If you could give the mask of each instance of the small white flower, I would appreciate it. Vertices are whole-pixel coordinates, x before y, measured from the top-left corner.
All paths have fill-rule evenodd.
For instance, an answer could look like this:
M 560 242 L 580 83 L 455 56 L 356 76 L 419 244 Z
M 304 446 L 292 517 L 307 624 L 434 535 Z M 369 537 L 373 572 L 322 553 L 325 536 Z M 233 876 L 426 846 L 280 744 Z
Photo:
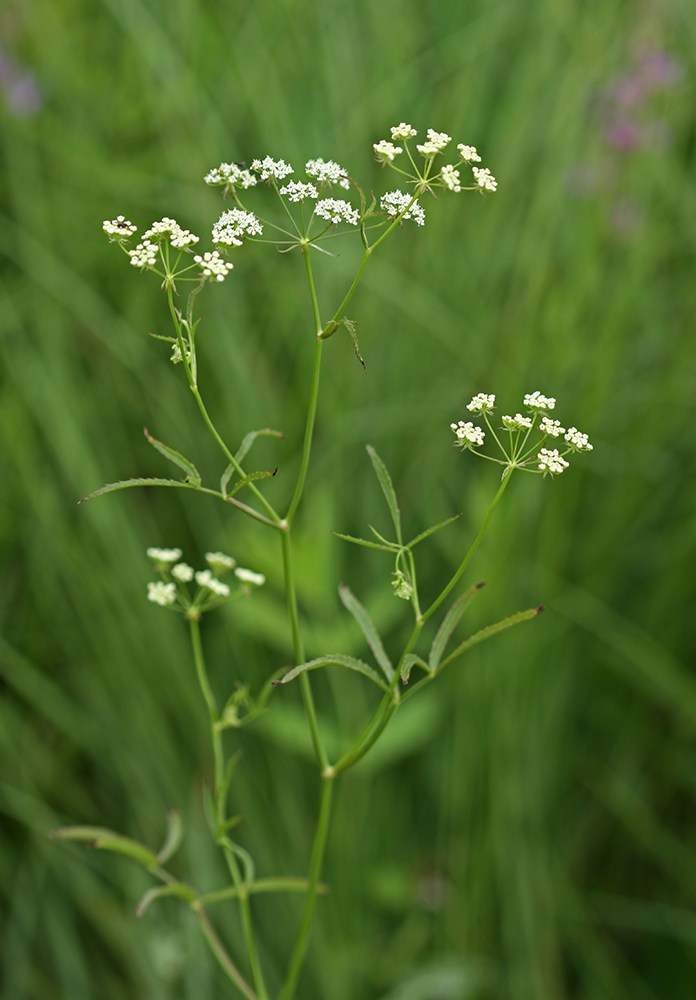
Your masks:
M 517 413 L 514 417 L 507 415 L 502 416 L 503 427 L 508 430 L 527 430 L 532 428 L 532 419 Z
M 201 587 L 207 588 L 217 595 L 223 597 L 229 596 L 230 592 L 230 588 L 213 576 L 211 569 L 195 572 L 195 577 L 197 584 Z
M 402 147 L 396 146 L 392 143 L 386 140 L 382 140 L 379 142 L 373 144 L 373 148 L 376 154 L 376 158 L 380 161 L 385 162 L 393 162 L 395 156 L 401 154 L 403 151 Z
M 161 564 L 172 564 L 178 561 L 182 554 L 182 550 L 178 548 L 170 549 L 166 549 L 151 547 L 146 550 L 146 555 L 156 563 Z
M 221 283 L 233 268 L 233 264 L 225 261 L 221 258 L 219 252 L 216 250 L 211 252 L 206 252 L 203 256 L 198 255 L 194 256 L 194 261 L 200 266 L 202 276 Z
M 488 168 L 482 168 L 472 167 L 472 170 L 476 179 L 478 186 L 483 189 L 491 191 L 496 191 L 497 187 L 497 181 L 491 174 Z
M 462 159 L 468 162 L 480 162 L 481 159 L 477 152 L 476 147 L 459 143 L 457 147 L 458 150 Z
M 565 428 L 561 426 L 560 421 L 552 419 L 546 416 L 543 416 L 540 425 L 540 429 L 543 434 L 558 437 L 565 433 Z
M 213 553 L 209 552 L 205 554 L 205 558 L 212 570 L 217 575 L 221 575 L 226 572 L 230 571 L 236 567 L 236 559 L 221 552 Z
M 256 573 L 248 569 L 237 567 L 234 571 L 236 577 L 243 582 L 251 584 L 255 586 L 262 586 L 266 580 L 264 574 Z
M 400 190 L 396 190 L 383 195 L 380 200 L 380 205 L 381 209 L 391 216 L 396 216 L 404 212 L 402 218 L 406 220 L 412 218 L 420 226 L 424 225 L 425 219 L 425 214 L 423 209 L 417 200 L 412 203 L 406 212 L 404 211 L 412 200 L 412 196 L 401 192 Z
M 484 442 L 485 434 L 481 428 L 475 425 L 471 421 L 465 422 L 460 420 L 457 424 L 453 423 L 450 425 L 456 434 L 458 441 L 454 444 L 459 444 L 464 447 L 481 446 Z
M 178 563 L 171 568 L 171 575 L 180 582 L 185 583 L 189 582 L 193 579 L 194 571 L 192 567 L 185 563 Z
M 315 178 L 320 189 L 335 183 L 347 190 L 350 190 L 350 182 L 347 176 L 347 171 L 334 161 L 324 161 L 321 157 L 307 161 L 305 165 L 305 171 L 308 176 Z
M 233 192 L 237 186 L 245 189 L 254 186 L 258 183 L 258 179 L 251 174 L 248 170 L 241 168 L 239 164 L 233 163 L 221 163 L 219 167 L 215 168 L 208 173 L 204 178 L 205 183 L 211 186 L 226 185 Z
M 543 448 L 539 451 L 538 460 L 538 469 L 546 474 L 549 473 L 553 475 L 562 473 L 564 469 L 568 467 L 569 463 L 560 455 L 557 449 L 548 450 Z
M 493 394 L 477 393 L 466 407 L 471 413 L 479 413 L 488 412 L 493 409 L 495 402 L 495 395 Z
M 173 583 L 165 583 L 161 581 L 148 583 L 148 600 L 161 606 L 166 606 L 174 604 L 176 600 L 176 585 Z
M 524 405 L 530 409 L 538 411 L 549 410 L 553 410 L 557 399 L 550 397 L 546 397 L 537 390 L 530 394 L 526 394 L 523 401 Z
M 243 236 L 250 236 L 261 235 L 263 231 L 262 225 L 253 213 L 238 208 L 234 208 L 223 213 L 213 228 L 212 233 L 212 239 L 214 243 L 227 245 L 242 246 Z
M 122 215 L 111 221 L 105 220 L 102 227 L 104 232 L 108 235 L 115 241 L 119 241 L 127 240 L 137 231 L 137 227 L 134 225 Z
M 132 250 L 128 250 L 128 254 L 130 258 L 131 265 L 143 268 L 154 267 L 157 260 L 158 244 L 152 244 L 149 240 L 144 240 L 142 244 L 138 244 L 136 248 Z
M 460 173 L 453 165 L 444 165 L 441 171 L 441 178 L 444 185 L 450 190 L 454 192 L 461 192 Z
M 280 195 L 288 195 L 288 201 L 296 203 L 302 201 L 306 198 L 318 199 L 318 192 L 315 186 L 311 183 L 307 184 L 299 182 L 291 181 L 280 189 Z
M 283 160 L 274 161 L 270 156 L 266 156 L 262 161 L 258 159 L 253 160 L 251 169 L 261 174 L 261 180 L 281 180 L 290 174 L 294 173 L 293 168 Z
M 451 140 L 451 137 L 445 133 L 439 133 L 431 129 L 427 129 L 427 140 L 424 144 L 415 146 L 418 151 L 425 156 L 433 155 L 443 150 Z
M 327 198 L 317 202 L 314 211 L 316 215 L 334 224 L 344 221 L 348 224 L 358 226 L 360 219 L 359 212 L 350 205 L 347 201 L 340 199 Z
M 398 126 L 392 127 L 390 130 L 392 139 L 403 139 L 405 140 L 417 136 L 417 131 L 409 124 L 401 122 Z
M 573 451 L 589 451 L 593 450 L 593 446 L 589 442 L 588 435 L 579 431 L 574 427 L 570 427 L 565 434 L 565 440 Z
M 154 237 L 158 241 L 163 237 L 168 236 L 172 246 L 178 249 L 182 249 L 198 242 L 200 237 L 194 235 L 189 231 L 183 229 L 175 220 L 165 216 L 161 221 L 153 223 L 150 229 L 143 233 L 143 240 L 148 240 Z

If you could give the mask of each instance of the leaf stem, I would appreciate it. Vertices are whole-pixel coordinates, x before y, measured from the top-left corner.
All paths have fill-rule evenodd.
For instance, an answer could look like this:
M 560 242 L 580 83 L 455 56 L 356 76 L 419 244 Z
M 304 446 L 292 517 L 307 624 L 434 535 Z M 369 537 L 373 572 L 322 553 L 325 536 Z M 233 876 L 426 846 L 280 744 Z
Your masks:
M 217 934 L 204 908 L 200 904 L 195 904 L 191 907 L 196 912 L 207 940 L 219 963 L 229 978 L 237 987 L 242 994 L 249 1000 L 261 1000 L 243 977 L 232 960 Z

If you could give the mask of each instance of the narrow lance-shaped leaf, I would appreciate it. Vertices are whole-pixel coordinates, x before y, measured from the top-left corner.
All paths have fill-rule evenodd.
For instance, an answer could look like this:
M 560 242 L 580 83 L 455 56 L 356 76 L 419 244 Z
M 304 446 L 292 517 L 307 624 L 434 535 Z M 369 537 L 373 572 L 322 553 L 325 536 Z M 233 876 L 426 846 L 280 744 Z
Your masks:
M 354 351 L 365 372 L 367 372 L 366 365 L 360 351 L 356 331 L 356 325 L 355 321 L 350 320 L 343 316 L 342 323 L 346 328 L 352 340 Z
M 373 526 L 368 524 L 368 526 L 374 535 L 382 543 L 391 551 L 396 552 L 400 552 L 403 550 L 403 546 L 399 544 L 391 542 L 383 537 Z
M 366 445 L 366 449 L 370 457 L 378 479 L 388 504 L 396 532 L 398 543 L 402 544 L 400 513 L 396 496 L 388 470 L 374 448 L 370 445 Z
M 151 904 L 151 903 L 160 898 L 170 896 L 174 896 L 190 904 L 198 899 L 198 893 L 191 887 L 183 883 L 177 882 L 149 889 L 143 896 L 136 907 L 136 916 L 142 917 Z
M 401 678 L 404 684 L 408 684 L 411 670 L 414 665 L 420 665 L 428 674 L 430 671 L 428 666 L 422 658 L 414 654 L 407 654 L 405 657 L 401 667 Z
M 342 539 L 365 547 L 386 551 L 393 551 L 392 546 L 388 544 L 381 544 L 332 531 L 330 533 Z M 393 547 L 398 549 L 398 545 Z
M 486 583 L 482 581 L 471 587 L 454 602 L 442 622 L 436 634 L 431 647 L 429 658 L 429 668 L 431 672 L 436 672 L 441 658 L 452 634 L 463 614 L 473 599 Z
M 89 846 L 98 849 L 106 850 L 124 855 L 138 862 L 148 868 L 156 867 L 158 860 L 156 855 L 151 849 L 140 843 L 108 829 L 88 826 L 63 827 L 54 831 L 50 835 L 52 839 L 71 840 L 87 842 Z
M 361 673 L 371 679 L 384 691 L 388 691 L 387 687 L 374 669 L 359 659 L 340 654 L 332 654 L 302 664 L 293 668 L 280 679 L 272 682 L 275 687 L 288 683 L 304 672 L 330 665 L 339 665 Z
M 411 548 L 432 534 L 456 520 L 460 518 L 463 514 L 457 514 L 427 529 L 407 544 L 407 547 Z
M 156 478 L 135 478 L 124 481 L 108 484 L 104 486 L 78 501 L 79 504 L 113 491 L 134 487 L 143 486 L 164 486 L 194 489 L 199 489 L 199 483 Z
M 244 487 L 250 483 L 262 479 L 274 477 L 277 473 L 277 467 L 273 472 L 263 471 L 256 471 L 245 476 L 237 482 L 228 494 L 223 486 L 222 492 L 225 499 L 230 499 Z
M 522 622 L 533 618 L 543 612 L 545 608 L 541 606 L 514 614 L 498 623 L 485 627 L 473 635 L 453 651 L 440 665 L 440 669 L 467 650 L 473 646 L 489 638 L 498 633 Z
M 167 813 L 167 831 L 163 845 L 157 855 L 157 860 L 160 865 L 165 864 L 168 859 L 173 856 L 178 849 L 182 841 L 184 832 L 183 823 L 180 815 L 176 809 L 170 809 Z
M 366 638 L 378 663 L 390 682 L 394 675 L 394 668 L 385 650 L 381 639 L 365 608 L 358 600 L 347 585 L 341 583 L 338 588 L 341 601 L 357 622 Z
M 262 436 L 273 436 L 279 438 L 285 438 L 284 434 L 276 430 L 268 428 L 251 431 L 245 435 L 245 436 L 235 456 L 235 460 L 239 463 L 241 463 L 253 444 L 257 437 Z
M 201 483 L 201 477 L 195 465 L 175 450 L 165 445 L 150 435 L 146 427 L 144 429 L 145 437 L 152 446 L 167 458 L 186 472 L 190 480 L 195 483 Z

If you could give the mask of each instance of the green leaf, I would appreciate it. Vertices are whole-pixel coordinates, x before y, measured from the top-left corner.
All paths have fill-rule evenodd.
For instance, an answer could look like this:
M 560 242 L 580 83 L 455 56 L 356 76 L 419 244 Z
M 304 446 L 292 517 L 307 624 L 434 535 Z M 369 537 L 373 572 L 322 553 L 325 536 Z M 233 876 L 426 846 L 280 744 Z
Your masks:
M 293 668 L 279 680 L 272 681 L 274 686 L 279 686 L 290 682 L 303 672 L 330 665 L 336 665 L 343 666 L 361 673 L 373 680 L 384 692 L 389 690 L 375 670 L 361 660 L 341 654 L 331 654 L 302 664 Z
M 232 497 L 248 484 L 257 480 L 274 477 L 278 471 L 277 466 L 273 472 L 263 471 L 256 471 L 245 476 L 236 483 L 234 485 L 230 493 L 226 494 L 223 489 L 223 495 L 226 500 Z
M 169 896 L 174 896 L 185 901 L 190 904 L 198 899 L 198 893 L 191 887 L 183 883 L 176 882 L 162 886 L 150 888 L 143 896 L 136 907 L 136 916 L 142 917 L 151 904 L 157 899 Z
M 467 650 L 473 646 L 508 628 L 535 617 L 544 611 L 544 605 L 538 607 L 520 612 L 505 619 L 500 622 L 486 627 L 477 632 L 463 643 L 441 663 L 440 669 Z
M 380 544 L 366 540 L 343 534 L 333 531 L 329 532 L 342 539 L 362 546 L 385 551 L 391 551 L 399 546 L 393 546 L 389 544 Z
M 284 434 L 276 430 L 269 428 L 251 431 L 245 436 L 235 456 L 235 460 L 240 464 L 250 449 L 257 437 L 262 436 L 273 436 L 279 438 L 285 438 Z
M 462 615 L 473 599 L 486 583 L 482 581 L 472 586 L 453 603 L 442 622 L 434 638 L 429 655 L 429 670 L 434 673 L 437 669 L 448 642 Z
M 356 331 L 356 325 L 355 321 L 350 320 L 343 316 L 342 322 L 346 328 L 352 340 L 354 351 L 365 372 L 367 372 L 367 368 L 360 352 Z
M 381 487 L 386 498 L 395 527 L 398 543 L 402 545 L 402 540 L 400 514 L 396 496 L 390 476 L 384 464 L 373 447 L 368 444 L 366 447 L 374 468 Z
M 216 832 L 216 839 L 224 837 L 227 832 L 239 824 L 243 818 L 242 814 L 238 814 L 229 818 L 222 823 L 218 825 Z
M 432 534 L 461 517 L 463 515 L 460 513 L 441 522 L 433 526 L 420 534 L 414 539 L 408 543 L 407 547 L 411 548 Z
M 195 489 L 199 489 L 199 485 L 190 482 L 156 478 L 135 478 L 124 481 L 108 484 L 78 501 L 79 504 L 113 491 L 139 486 L 148 486 L 153 485 Z
M 171 808 L 167 813 L 167 821 L 168 825 L 164 843 L 157 856 L 158 864 L 163 865 L 178 850 L 183 838 L 184 829 L 181 817 L 177 810 Z
M 416 664 L 422 667 L 428 674 L 430 671 L 428 666 L 422 658 L 414 654 L 407 654 L 405 657 L 401 667 L 401 678 L 404 684 L 408 684 L 411 669 Z
M 385 650 L 381 639 L 365 608 L 358 600 L 347 585 L 341 583 L 338 588 L 341 601 L 357 622 L 366 638 L 378 663 L 390 682 L 394 676 L 394 668 Z
M 187 473 L 187 476 L 192 483 L 200 484 L 201 477 L 194 464 L 173 449 L 165 445 L 153 437 L 149 434 L 147 428 L 144 428 L 145 437 L 152 446 L 167 458 Z
M 157 856 L 151 849 L 136 841 L 104 828 L 86 826 L 63 827 L 54 831 L 50 835 L 52 839 L 84 841 L 93 848 L 106 850 L 127 856 L 148 868 L 156 867 L 158 862 Z

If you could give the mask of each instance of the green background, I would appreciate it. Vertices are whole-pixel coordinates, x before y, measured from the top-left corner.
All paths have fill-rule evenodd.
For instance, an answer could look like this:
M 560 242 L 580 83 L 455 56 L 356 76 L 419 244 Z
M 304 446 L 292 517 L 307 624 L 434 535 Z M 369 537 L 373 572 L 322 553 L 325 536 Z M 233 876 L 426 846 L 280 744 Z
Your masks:
M 691 998 L 696 974 L 696 679 L 694 672 L 695 155 L 694 62 L 696 19 L 690 3 L 607 0 L 316 0 L 199 0 L 6 0 L 1 11 L 2 156 L 0 189 L 2 436 L 0 699 L 3 1000 L 210 1000 L 234 995 L 210 959 L 191 914 L 173 900 L 158 902 L 138 923 L 133 907 L 151 879 L 126 860 L 47 840 L 47 831 L 64 822 L 98 823 L 158 845 L 172 805 L 186 817 L 187 837 L 174 865 L 177 874 L 213 889 L 225 876 L 207 837 L 200 800 L 211 766 L 204 713 L 182 622 L 145 601 L 148 545 L 179 545 L 198 568 L 206 550 L 223 549 L 269 577 L 263 592 L 204 621 L 204 637 L 215 690 L 225 698 L 238 679 L 256 690 L 271 671 L 292 661 L 275 537 L 206 498 L 170 491 L 124 492 L 77 507 L 76 500 L 109 480 L 171 471 L 144 439 L 142 427 L 192 458 L 212 482 L 222 467 L 167 347 L 147 335 L 170 332 L 157 279 L 137 273 L 101 233 L 101 221 L 123 213 L 142 229 L 165 214 L 203 235 L 220 214 L 220 198 L 200 178 L 222 160 L 334 158 L 376 192 L 392 183 L 372 160 L 372 145 L 401 120 L 476 144 L 500 184 L 495 196 L 426 199 L 427 226 L 403 225 L 376 254 L 353 304 L 367 376 L 343 331 L 326 344 L 315 454 L 297 530 L 297 570 L 309 652 L 366 653 L 335 592 L 342 579 L 363 599 L 394 652 L 404 632 L 407 607 L 390 595 L 388 559 L 337 541 L 328 531 L 388 530 L 388 516 L 363 446 L 373 443 L 392 471 L 408 536 L 460 510 L 465 515 L 419 554 L 426 596 L 462 556 L 496 489 L 496 468 L 452 450 L 449 427 L 475 391 L 496 392 L 502 412 L 515 412 L 534 388 L 558 398 L 557 416 L 589 433 L 596 449 L 555 480 L 520 475 L 510 487 L 466 579 L 489 581 L 468 617 L 469 630 L 543 601 L 547 614 L 476 650 L 398 716 L 386 741 L 339 785 L 325 871 L 333 893 L 320 900 L 301 1000 L 622 1000 Z M 225 284 L 202 295 L 201 386 L 214 418 L 232 445 L 252 428 L 275 426 L 288 437 L 258 444 L 253 468 L 281 467 L 268 493 L 284 504 L 296 470 L 313 351 L 311 317 L 300 257 L 247 245 Z M 318 788 L 296 690 L 282 689 L 261 723 L 244 731 L 232 807 L 245 816 L 237 838 L 254 853 L 261 876 L 306 871 Z M 326 730 L 358 728 L 373 701 L 361 677 L 314 674 Z M 277 896 L 255 906 L 269 982 L 278 986 L 299 912 L 300 898 Z M 669 53 L 673 75 L 638 104 L 616 94 L 651 53 Z M 355 260 L 347 243 L 339 259 L 316 262 L 322 302 L 337 303 Z M 233 914 L 220 907 L 214 917 L 236 955 L 239 933 Z

